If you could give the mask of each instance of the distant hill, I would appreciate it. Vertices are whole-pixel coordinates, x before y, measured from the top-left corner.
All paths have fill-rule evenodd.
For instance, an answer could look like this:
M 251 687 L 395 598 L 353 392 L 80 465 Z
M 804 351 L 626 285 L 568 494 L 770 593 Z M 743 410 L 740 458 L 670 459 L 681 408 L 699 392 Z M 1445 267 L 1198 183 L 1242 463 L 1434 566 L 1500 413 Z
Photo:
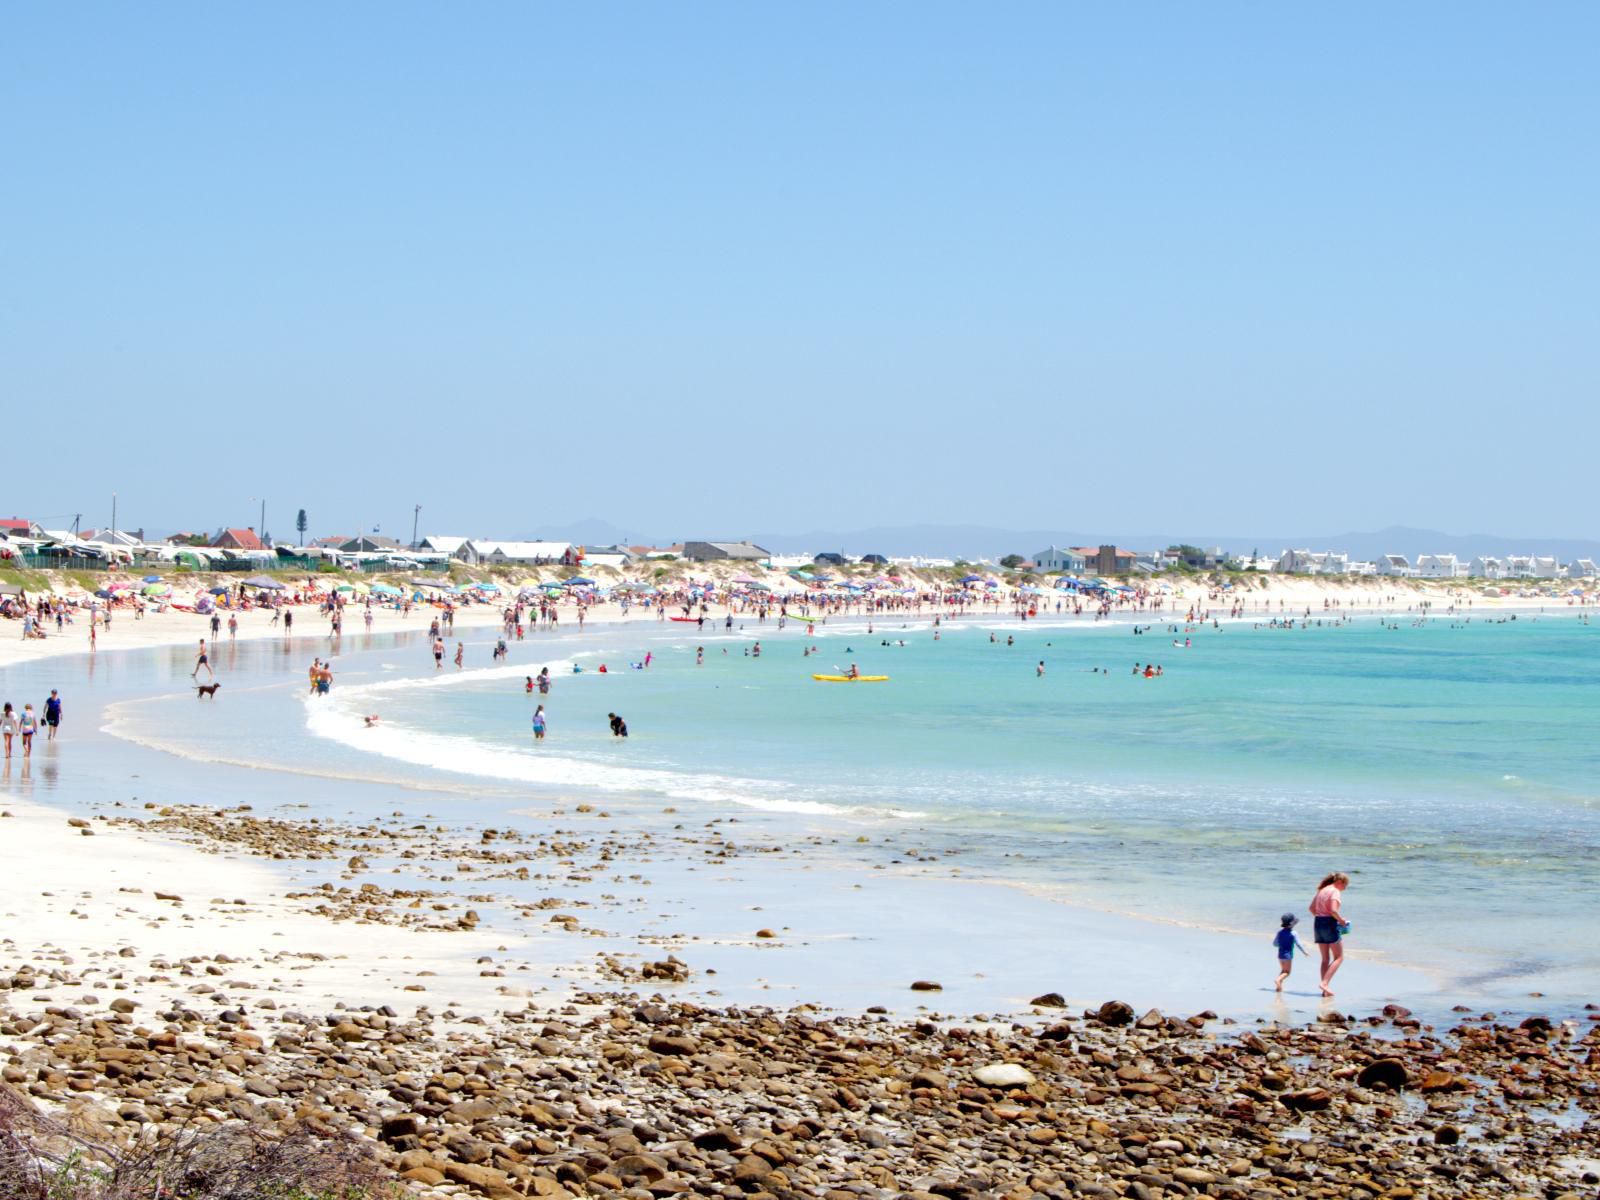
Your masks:
M 1032 554 L 1048 546 L 1096 546 L 1107 542 L 1133 550 L 1151 550 L 1182 543 L 1246 553 L 1256 550 L 1273 557 L 1286 548 L 1341 551 L 1366 561 L 1383 554 L 1452 554 L 1468 559 L 1482 555 L 1530 554 L 1555 556 L 1564 562 L 1581 556 L 1600 560 L 1600 540 L 1573 538 L 1536 538 L 1473 533 L 1460 535 L 1397 525 L 1374 531 L 1311 535 L 1224 535 L 1189 532 L 1089 532 L 1067 529 L 1008 530 L 989 526 L 932 524 L 870 527 L 851 531 L 819 529 L 795 533 L 760 533 L 717 525 L 678 531 L 670 536 L 661 532 L 619 526 L 605 520 L 591 519 L 538 529 L 537 536 L 590 544 L 667 544 L 688 538 L 749 539 L 776 553 L 837 551 L 856 556 L 868 553 L 993 560 L 1009 553 Z

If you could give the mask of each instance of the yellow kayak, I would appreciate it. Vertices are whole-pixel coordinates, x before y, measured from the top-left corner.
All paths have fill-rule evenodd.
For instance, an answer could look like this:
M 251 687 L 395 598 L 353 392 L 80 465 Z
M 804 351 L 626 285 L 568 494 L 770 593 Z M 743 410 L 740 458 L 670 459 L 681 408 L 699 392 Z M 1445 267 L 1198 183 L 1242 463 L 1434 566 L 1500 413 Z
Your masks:
M 817 681 L 832 682 L 879 682 L 888 681 L 890 677 L 886 675 L 864 675 L 853 677 L 847 675 L 831 674 L 813 674 L 813 679 Z

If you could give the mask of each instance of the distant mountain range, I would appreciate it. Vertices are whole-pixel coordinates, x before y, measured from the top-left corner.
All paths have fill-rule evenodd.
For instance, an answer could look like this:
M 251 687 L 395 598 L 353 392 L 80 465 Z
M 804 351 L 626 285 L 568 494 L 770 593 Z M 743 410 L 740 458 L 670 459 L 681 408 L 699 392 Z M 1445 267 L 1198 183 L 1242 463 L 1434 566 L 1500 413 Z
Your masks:
M 1564 562 L 1582 557 L 1600 560 L 1600 541 L 1575 538 L 1535 538 L 1480 534 L 1453 534 L 1396 525 L 1376 531 L 1310 536 L 1196 534 L 1192 532 L 1114 533 L 1061 530 L 1007 530 L 985 525 L 932 525 L 878 526 L 853 531 L 823 530 L 787 534 L 731 529 L 691 530 L 687 536 L 695 539 L 752 541 L 776 553 L 837 551 L 856 556 L 867 553 L 993 560 L 1011 552 L 1029 556 L 1048 546 L 1093 546 L 1108 542 L 1132 550 L 1152 550 L 1182 543 L 1246 554 L 1256 550 L 1271 557 L 1288 548 L 1343 552 L 1358 560 L 1371 560 L 1384 553 L 1403 554 L 1414 561 L 1418 554 L 1454 554 L 1465 560 L 1482 555 L 1525 554 L 1555 556 Z M 540 529 L 536 536 L 585 544 L 638 544 L 663 545 L 683 540 L 682 536 L 666 537 L 594 519 Z

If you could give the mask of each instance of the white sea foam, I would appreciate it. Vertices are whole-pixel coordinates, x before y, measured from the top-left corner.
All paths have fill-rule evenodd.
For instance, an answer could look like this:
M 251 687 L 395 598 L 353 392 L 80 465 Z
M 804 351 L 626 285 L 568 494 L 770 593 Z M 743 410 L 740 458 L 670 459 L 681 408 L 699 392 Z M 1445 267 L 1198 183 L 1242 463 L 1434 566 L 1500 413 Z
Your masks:
M 311 733 L 395 761 L 452 773 L 553 788 L 590 789 L 619 793 L 650 792 L 681 800 L 734 804 L 771 812 L 868 818 L 908 818 L 922 815 L 895 809 L 840 805 L 798 797 L 782 784 L 713 774 L 625 766 L 548 753 L 543 749 L 492 746 L 468 736 L 437 733 L 390 721 L 367 726 L 359 702 L 362 697 L 406 687 L 452 685 L 463 681 L 527 675 L 524 669 L 495 668 L 472 673 L 360 685 L 344 689 L 337 703 L 305 697 L 307 727 Z

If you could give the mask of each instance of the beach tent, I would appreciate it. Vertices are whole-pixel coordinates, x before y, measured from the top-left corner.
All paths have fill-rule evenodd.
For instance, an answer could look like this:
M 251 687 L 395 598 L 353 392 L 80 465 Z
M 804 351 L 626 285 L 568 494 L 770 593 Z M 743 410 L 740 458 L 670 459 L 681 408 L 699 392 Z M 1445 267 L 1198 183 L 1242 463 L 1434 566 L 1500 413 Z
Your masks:
M 201 556 L 191 550 L 181 550 L 174 553 L 174 559 L 178 564 L 198 568 L 203 565 Z

